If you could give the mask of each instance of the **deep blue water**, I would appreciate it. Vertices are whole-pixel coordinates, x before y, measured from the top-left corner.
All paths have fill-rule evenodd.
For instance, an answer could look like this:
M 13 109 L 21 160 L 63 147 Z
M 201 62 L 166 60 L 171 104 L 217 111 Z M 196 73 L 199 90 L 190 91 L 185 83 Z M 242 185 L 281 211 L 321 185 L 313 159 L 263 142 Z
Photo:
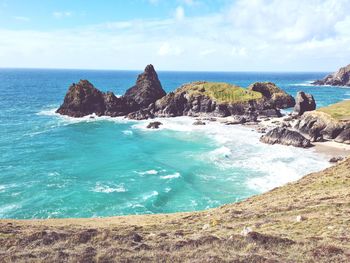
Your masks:
M 324 157 L 316 155 L 312 150 L 302 150 L 289 147 L 264 145 L 258 142 L 259 135 L 244 127 L 229 127 L 212 124 L 202 127 L 193 127 L 189 118 L 164 119 L 164 128 L 158 131 L 149 131 L 144 128 L 147 123 L 105 118 L 76 120 L 52 114 L 62 101 L 69 85 L 82 79 L 88 79 L 98 88 L 105 91 L 110 90 L 117 94 L 123 94 L 127 88 L 133 85 L 139 72 L 131 71 L 43 70 L 0 69 L 0 218 L 88 217 L 200 210 L 239 200 L 298 178 L 308 172 L 319 170 L 329 165 Z M 335 87 L 319 87 L 308 85 L 309 81 L 321 78 L 328 73 L 256 73 L 182 72 L 159 72 L 159 77 L 165 90 L 169 92 L 184 83 L 201 80 L 227 82 L 245 87 L 256 81 L 272 81 L 294 96 L 299 89 L 313 94 L 319 106 L 324 106 L 346 99 L 350 99 L 350 89 Z

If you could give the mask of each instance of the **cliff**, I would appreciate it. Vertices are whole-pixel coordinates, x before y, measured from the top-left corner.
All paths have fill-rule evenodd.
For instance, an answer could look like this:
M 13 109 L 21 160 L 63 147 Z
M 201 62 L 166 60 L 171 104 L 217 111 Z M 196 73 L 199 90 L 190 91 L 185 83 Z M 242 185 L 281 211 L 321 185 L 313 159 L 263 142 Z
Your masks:
M 341 86 L 350 86 L 350 64 L 346 66 L 341 68 L 337 71 L 331 74 L 326 76 L 325 78 L 321 80 L 317 80 L 312 83 L 312 84 L 317 85 L 322 85 Z

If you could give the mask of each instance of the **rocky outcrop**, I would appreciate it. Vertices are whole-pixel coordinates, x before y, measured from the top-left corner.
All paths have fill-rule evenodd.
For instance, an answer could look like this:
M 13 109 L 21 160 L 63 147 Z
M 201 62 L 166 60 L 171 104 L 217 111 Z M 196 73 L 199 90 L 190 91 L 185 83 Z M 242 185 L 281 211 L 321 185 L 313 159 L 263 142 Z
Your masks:
M 163 124 L 162 123 L 158 121 L 154 121 L 156 122 L 152 122 L 148 124 L 146 128 L 151 129 L 159 129 L 159 126 Z
M 302 91 L 301 91 L 297 93 L 296 102 L 294 109 L 294 113 L 300 116 L 305 112 L 308 111 L 312 111 L 316 109 L 316 103 L 314 97 L 310 94 L 305 93 Z
M 307 112 L 302 115 L 299 120 L 298 119 L 293 127 L 303 134 L 309 139 L 313 142 L 319 141 L 323 141 L 325 139 L 329 140 L 334 139 L 342 132 L 344 128 L 344 124 L 341 123 L 332 118 L 327 114 L 322 112 L 314 111 L 310 111 L 312 112 Z
M 271 144 L 280 144 L 289 146 L 290 145 L 292 146 L 306 148 L 311 146 L 310 140 L 307 139 L 302 135 L 296 131 L 290 130 L 285 128 L 277 127 L 268 132 L 260 138 L 260 141 L 264 143 Z
M 317 80 L 311 84 L 318 85 L 323 85 L 342 86 L 350 86 L 350 64 L 345 67 L 340 68 L 338 71 L 331 74 L 327 76 L 323 79 L 321 80 Z
M 63 115 L 67 115 L 73 117 L 82 117 L 94 113 L 99 116 L 104 115 L 106 109 L 104 97 L 105 94 L 94 87 L 89 81 L 85 80 L 80 80 L 78 84 L 73 83 L 69 88 L 63 103 L 56 112 Z
M 63 103 L 57 111 L 57 113 L 74 117 L 81 117 L 92 114 L 110 116 L 114 117 L 127 115 L 134 119 L 140 119 L 153 118 L 152 108 L 154 107 L 153 103 L 157 100 L 165 95 L 165 91 L 163 90 L 157 75 L 152 65 L 148 65 L 143 73 L 139 75 L 135 86 L 129 89 L 124 96 L 118 98 L 111 92 L 104 93 L 97 89 L 87 80 L 82 80 L 78 83 L 70 86 L 67 92 Z
M 346 128 L 348 129 L 344 129 L 336 138 L 335 141 L 339 143 L 341 143 L 350 144 L 350 128 Z
M 166 95 L 166 93 L 163 89 L 153 65 L 148 65 L 145 69 L 143 73 L 138 76 L 135 86 L 127 90 L 124 96 L 127 102 L 128 106 L 132 112 L 135 111 L 146 108 L 151 104 L 155 102 Z
M 222 85 L 223 89 L 219 92 L 223 92 L 227 89 L 244 89 L 234 86 L 225 86 L 221 83 L 199 82 L 193 82 L 182 86 L 173 92 L 171 92 L 160 100 L 156 101 L 154 111 L 156 116 L 161 117 L 188 116 L 198 116 L 202 114 L 218 117 L 223 117 L 235 115 L 245 116 L 247 120 L 255 120 L 258 115 L 262 116 L 275 117 L 281 116 L 279 109 L 294 106 L 295 102 L 293 97 L 284 92 L 275 85 L 271 83 L 255 83 L 246 90 L 243 91 L 247 96 L 242 95 L 242 98 L 223 100 L 217 97 L 217 90 L 213 88 L 218 85 Z
M 284 91 L 271 82 L 256 82 L 248 87 L 248 90 L 253 91 L 260 92 L 265 100 L 269 107 L 270 108 L 275 108 L 279 109 L 290 108 L 294 106 L 295 104 L 295 99 Z

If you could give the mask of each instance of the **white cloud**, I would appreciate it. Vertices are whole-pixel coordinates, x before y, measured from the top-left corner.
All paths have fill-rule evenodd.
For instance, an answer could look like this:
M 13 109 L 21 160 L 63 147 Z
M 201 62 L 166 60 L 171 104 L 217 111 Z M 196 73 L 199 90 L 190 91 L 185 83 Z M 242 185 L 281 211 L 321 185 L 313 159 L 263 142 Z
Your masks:
M 68 11 L 56 11 L 51 14 L 56 18 L 59 18 L 68 17 L 72 16 L 72 12 Z
M 347 11 L 350 7 L 350 0 L 311 0 L 307 1 L 297 0 L 293 1 L 281 0 L 237 0 L 224 10 L 213 14 L 196 17 L 185 16 L 185 11 L 182 5 L 178 6 L 174 16 L 166 19 L 143 19 L 123 21 L 116 21 L 85 27 L 47 32 L 35 31 L 0 30 L 0 67 L 53 67 L 135 69 L 151 63 L 162 69 L 203 70 L 306 70 L 334 70 L 343 64 L 348 64 L 350 60 L 350 15 Z M 58 18 L 70 16 L 71 12 L 66 12 L 59 12 Z M 178 0 L 179 4 L 186 5 L 182 0 Z
M 178 6 L 175 11 L 175 16 L 176 20 L 181 21 L 185 18 L 185 11 L 183 7 L 182 6 Z
M 12 18 L 18 21 L 26 22 L 30 21 L 30 18 L 22 16 L 15 16 Z

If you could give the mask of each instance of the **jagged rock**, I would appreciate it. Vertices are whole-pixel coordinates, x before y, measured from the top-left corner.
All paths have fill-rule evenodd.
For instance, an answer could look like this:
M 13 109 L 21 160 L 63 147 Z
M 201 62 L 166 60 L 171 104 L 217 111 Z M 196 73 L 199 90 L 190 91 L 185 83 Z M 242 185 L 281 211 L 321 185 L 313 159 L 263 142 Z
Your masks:
M 302 91 L 301 91 L 297 93 L 296 103 L 294 109 L 294 113 L 300 116 L 305 112 L 308 111 L 312 111 L 316 109 L 316 103 L 314 97 L 310 94 L 305 93 Z
M 340 156 L 336 157 L 332 157 L 329 161 L 331 163 L 337 163 L 343 160 L 344 160 L 344 158 Z
M 158 121 L 154 121 L 156 122 L 152 122 L 147 125 L 147 128 L 150 129 L 158 129 L 161 124 L 162 126 L 162 123 Z
M 336 138 L 335 141 L 339 143 L 341 143 L 350 144 L 350 128 L 346 128 L 348 129 L 344 129 Z
M 136 85 L 127 90 L 124 96 L 126 100 L 128 105 L 131 109 L 131 111 L 135 111 L 146 108 L 151 104 L 155 102 L 166 95 L 165 91 L 163 89 L 153 65 L 147 65 L 143 73 L 138 76 L 136 83 Z
M 323 79 L 321 80 L 317 80 L 311 84 L 318 85 L 323 85 L 342 86 L 350 86 L 350 64 L 346 66 L 339 69 L 338 71 L 331 74 L 327 76 Z
M 56 112 L 63 115 L 67 115 L 73 117 L 81 117 L 95 113 L 95 114 L 99 116 L 104 115 L 106 109 L 104 99 L 104 94 L 93 86 L 89 81 L 85 80 L 80 80 L 77 84 L 73 83 L 69 88 L 65 96 L 63 104 L 59 108 Z
M 279 109 L 290 108 L 294 106 L 295 104 L 295 99 L 284 91 L 271 82 L 256 82 L 248 87 L 248 90 L 254 91 L 262 93 L 263 97 L 266 99 L 266 103 L 270 104 L 270 108 L 275 108 Z
M 123 97 L 119 98 L 115 96 L 113 92 L 106 92 L 108 93 L 104 94 L 104 98 L 105 110 L 104 115 L 111 116 L 111 117 L 122 116 L 130 112 L 130 111 L 127 106 L 126 103 L 125 99 Z
M 269 144 L 274 144 L 291 145 L 296 147 L 300 147 L 305 148 L 312 146 L 309 140 L 299 133 L 295 131 L 284 128 L 278 127 L 271 130 L 261 137 L 260 140 L 261 142 Z
M 259 117 L 282 117 L 282 115 L 280 111 L 276 109 L 268 109 L 264 110 L 261 110 L 259 113 Z
M 200 120 L 196 120 L 193 124 L 194 125 L 206 125 L 206 123 Z
M 344 125 L 330 117 L 329 115 L 322 112 L 314 111 L 309 112 L 305 112 L 296 123 L 294 127 L 296 129 L 306 136 L 313 142 L 333 139 L 337 137 L 344 129 Z

